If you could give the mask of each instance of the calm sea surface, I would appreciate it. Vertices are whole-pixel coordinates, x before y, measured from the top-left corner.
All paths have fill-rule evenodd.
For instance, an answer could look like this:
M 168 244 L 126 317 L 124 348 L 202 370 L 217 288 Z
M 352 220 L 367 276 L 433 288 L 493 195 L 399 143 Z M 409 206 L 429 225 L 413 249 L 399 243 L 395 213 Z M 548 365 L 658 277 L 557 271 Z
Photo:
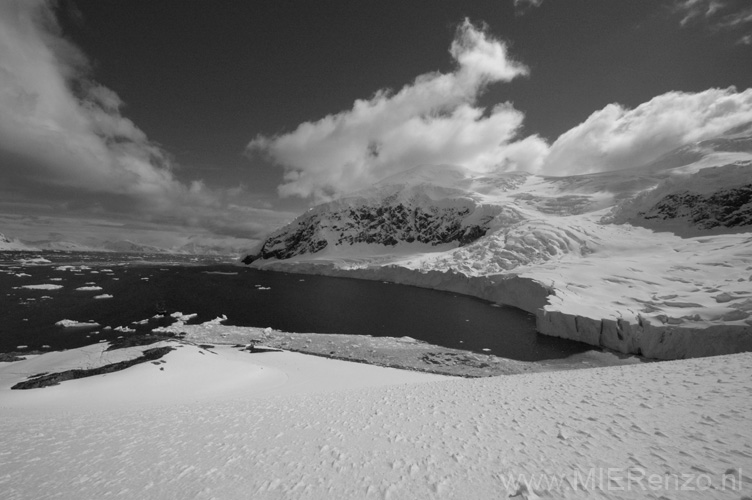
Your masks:
M 372 281 L 258 271 L 209 257 L 144 256 L 123 254 L 46 252 L 40 253 L 0 252 L 0 352 L 14 351 L 18 347 L 59 349 L 70 348 L 129 334 L 113 330 L 63 328 L 54 324 L 63 319 L 85 322 L 93 320 L 102 326 L 127 327 L 143 333 L 154 327 L 172 323 L 171 317 L 141 325 L 133 323 L 155 316 L 157 303 L 163 302 L 168 312 L 197 313 L 196 324 L 226 314 L 228 325 L 266 327 L 292 332 L 337 333 L 382 336 L 408 336 L 442 346 L 489 353 L 518 360 L 538 360 L 562 358 L 591 349 L 589 345 L 536 334 L 534 316 L 515 308 L 494 306 L 483 300 L 451 293 Z M 25 288 L 29 285 L 54 285 L 62 288 Z M 94 298 L 103 294 L 113 298 Z

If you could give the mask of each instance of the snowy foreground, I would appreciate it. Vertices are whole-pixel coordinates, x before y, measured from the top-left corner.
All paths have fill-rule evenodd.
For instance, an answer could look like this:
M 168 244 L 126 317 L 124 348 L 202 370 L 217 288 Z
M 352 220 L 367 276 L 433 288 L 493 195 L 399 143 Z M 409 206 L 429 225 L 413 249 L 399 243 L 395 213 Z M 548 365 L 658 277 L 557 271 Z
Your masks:
M 132 357 L 147 346 L 105 352 L 106 343 L 0 365 L 0 494 L 3 499 L 82 498 L 337 498 L 699 498 L 745 498 L 752 494 L 752 353 L 595 369 L 517 375 L 470 380 L 417 373 L 285 352 L 248 353 L 226 346 L 204 349 L 190 344 L 176 349 L 157 362 L 141 364 L 116 373 L 70 381 L 51 388 L 9 391 L 11 385 L 41 371 L 58 371 L 77 366 L 94 367 Z

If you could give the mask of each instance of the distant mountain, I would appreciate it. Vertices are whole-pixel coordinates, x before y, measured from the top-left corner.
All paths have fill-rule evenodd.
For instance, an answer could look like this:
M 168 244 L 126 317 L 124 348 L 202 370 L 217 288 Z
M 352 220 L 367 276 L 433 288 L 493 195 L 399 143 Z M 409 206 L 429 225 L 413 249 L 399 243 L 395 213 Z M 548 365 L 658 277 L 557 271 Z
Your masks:
M 67 241 L 49 240 L 40 240 L 38 241 L 34 241 L 26 242 L 29 244 L 40 250 L 80 252 L 89 252 L 104 251 L 101 249 Z
M 39 249 L 31 247 L 23 243 L 17 239 L 12 239 L 6 236 L 2 233 L 0 233 L 0 251 L 34 251 Z
M 537 315 L 539 332 L 573 338 L 627 352 L 641 352 L 656 357 L 674 357 L 752 349 L 752 161 L 752 133 L 745 126 L 720 137 L 678 149 L 642 167 L 588 175 L 550 177 L 519 173 L 476 174 L 455 166 L 422 166 L 389 178 L 369 189 L 314 207 L 272 234 L 244 256 L 243 262 L 262 268 L 363 277 L 454 290 L 521 307 Z M 720 340 L 707 332 L 723 332 Z M 672 338 L 666 331 L 681 331 Z
M 211 244 L 195 242 L 191 242 L 172 249 L 172 253 L 177 253 L 195 255 L 239 255 L 243 253 L 243 249 L 232 247 L 225 245 Z
M 240 255 L 243 249 L 230 247 L 225 245 L 194 241 L 172 248 L 165 248 L 152 245 L 143 244 L 129 240 L 90 241 L 86 243 L 80 243 L 64 240 L 65 235 L 59 235 L 61 239 L 53 239 L 29 241 L 23 242 L 17 239 L 8 238 L 0 233 L 0 251 L 9 250 L 41 251 L 94 252 L 138 253 L 147 254 L 173 254 L 229 256 Z
M 154 246 L 136 243 L 128 240 L 120 240 L 116 241 L 106 241 L 99 246 L 102 250 L 121 253 L 171 253 L 168 250 Z

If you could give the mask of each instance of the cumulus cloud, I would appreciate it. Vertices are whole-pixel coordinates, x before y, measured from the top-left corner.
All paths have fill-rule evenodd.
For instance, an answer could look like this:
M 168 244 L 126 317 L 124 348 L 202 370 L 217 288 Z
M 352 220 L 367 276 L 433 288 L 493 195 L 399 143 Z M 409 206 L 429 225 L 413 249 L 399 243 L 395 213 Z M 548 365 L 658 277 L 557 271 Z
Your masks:
M 477 98 L 490 84 L 509 81 L 528 74 L 527 67 L 511 58 L 506 44 L 466 20 L 459 26 L 449 51 L 455 65 L 453 73 L 425 73 L 397 92 L 380 90 L 370 99 L 357 100 L 351 109 L 327 116 L 317 121 L 303 123 L 290 133 L 274 136 L 259 135 L 250 142 L 247 152 L 264 154 L 285 170 L 284 184 L 279 187 L 280 196 L 313 197 L 317 200 L 324 200 L 341 193 L 363 188 L 384 177 L 423 164 L 458 163 L 474 170 L 537 168 L 547 144 L 535 135 L 518 142 L 517 137 L 524 115 L 507 102 L 487 110 L 477 105 Z
M 747 0 L 674 0 L 674 11 L 681 16 L 680 25 L 685 26 L 701 22 L 706 23 L 709 28 L 715 31 L 732 33 L 737 39 L 737 43 L 747 45 L 752 44 L 752 7 Z
M 3 0 L 0 4 L 0 166 L 0 193 L 5 201 L 24 202 L 30 205 L 41 201 L 54 203 L 62 210 L 87 210 L 92 213 L 111 213 L 140 214 L 145 219 L 159 219 L 191 226 L 218 226 L 218 230 L 239 234 L 247 224 L 241 223 L 247 214 L 228 208 L 234 203 L 240 203 L 245 193 L 209 189 L 200 181 L 181 183 L 175 176 L 175 166 L 169 154 L 149 139 L 143 131 L 121 113 L 123 103 L 115 92 L 89 79 L 89 65 L 85 55 L 63 37 L 55 16 L 54 2 L 43 0 Z
M 85 80 L 86 60 L 83 54 L 61 37 L 49 2 L 38 0 L 8 0 L 0 5 L 0 145 L 6 150 L 34 158 L 38 162 L 27 164 L 26 172 L 12 172 L 20 176 L 30 176 L 28 165 L 35 165 L 40 171 L 34 174 L 52 184 L 120 194 L 147 194 L 156 190 L 166 193 L 180 189 L 171 175 L 169 163 L 161 149 L 149 142 L 144 133 L 120 113 L 121 101 L 113 91 Z M 6 166 L 4 174 L 11 174 Z
M 552 144 L 540 171 L 552 175 L 569 175 L 605 171 L 640 166 L 682 146 L 715 137 L 736 126 L 752 122 L 752 88 L 739 93 L 734 87 L 723 89 L 710 89 L 699 93 L 669 92 L 631 109 L 613 103 L 592 114 L 586 121 L 563 134 Z

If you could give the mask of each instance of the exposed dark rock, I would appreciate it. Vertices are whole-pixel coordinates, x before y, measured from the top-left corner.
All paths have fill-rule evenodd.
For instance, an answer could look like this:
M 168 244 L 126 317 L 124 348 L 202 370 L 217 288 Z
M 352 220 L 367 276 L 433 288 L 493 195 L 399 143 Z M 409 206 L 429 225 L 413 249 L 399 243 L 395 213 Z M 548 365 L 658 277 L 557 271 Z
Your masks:
M 105 351 L 110 351 L 130 347 L 148 345 L 173 338 L 177 335 L 171 332 L 169 333 L 152 333 L 135 335 L 114 339 L 109 341 L 111 345 Z
M 39 388 L 50 386 L 57 385 L 64 381 L 83 378 L 122 370 L 134 365 L 159 359 L 175 348 L 166 346 L 144 350 L 141 356 L 133 359 L 115 363 L 92 369 L 76 369 L 50 374 L 39 374 L 29 378 L 28 380 L 18 383 L 11 387 L 12 390 L 17 390 Z
M 736 188 L 724 189 L 707 196 L 687 191 L 671 194 L 666 196 L 647 211 L 640 214 L 647 220 L 654 219 L 666 220 L 675 219 L 686 219 L 690 221 L 696 226 L 703 229 L 710 229 L 721 226 L 729 228 L 752 225 L 752 183 Z
M 464 246 L 469 244 L 486 235 L 487 229 L 476 225 L 467 227 L 460 238 L 460 245 Z
M 462 221 L 473 212 L 471 208 L 462 205 L 453 207 L 415 206 L 400 202 L 392 205 L 393 200 L 385 199 L 381 205 L 349 207 L 339 210 L 315 213 L 304 217 L 269 237 L 256 253 L 248 255 L 241 261 L 247 265 L 259 259 L 286 259 L 300 255 L 316 253 L 327 247 L 330 243 L 323 235 L 338 235 L 335 245 L 351 245 L 362 243 L 394 246 L 401 242 L 417 242 L 434 245 L 457 242 L 461 245 L 469 244 L 486 234 L 491 217 L 487 217 L 480 225 L 464 226 Z
M 248 254 L 240 261 L 244 264 L 249 265 L 260 257 L 257 255 Z
M 0 353 L 0 362 L 10 362 L 21 361 L 26 359 L 26 357 L 16 355 L 15 353 Z

